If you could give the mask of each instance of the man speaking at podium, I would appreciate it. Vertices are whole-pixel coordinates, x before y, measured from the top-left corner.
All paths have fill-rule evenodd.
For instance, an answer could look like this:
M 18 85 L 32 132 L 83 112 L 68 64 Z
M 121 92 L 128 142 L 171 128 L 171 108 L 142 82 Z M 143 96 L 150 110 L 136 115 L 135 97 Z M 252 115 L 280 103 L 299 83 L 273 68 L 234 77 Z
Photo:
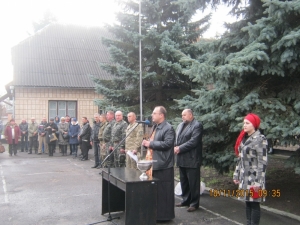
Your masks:
M 167 110 L 162 106 L 156 106 L 152 114 L 152 121 L 156 124 L 153 128 L 152 134 L 149 141 L 145 140 L 141 143 L 146 147 L 152 149 L 152 157 L 155 162 L 153 162 L 153 177 L 160 179 L 157 186 L 157 220 L 162 221 L 172 220 L 175 216 L 174 207 L 174 152 L 175 132 L 173 128 L 166 120 L 166 116 Z

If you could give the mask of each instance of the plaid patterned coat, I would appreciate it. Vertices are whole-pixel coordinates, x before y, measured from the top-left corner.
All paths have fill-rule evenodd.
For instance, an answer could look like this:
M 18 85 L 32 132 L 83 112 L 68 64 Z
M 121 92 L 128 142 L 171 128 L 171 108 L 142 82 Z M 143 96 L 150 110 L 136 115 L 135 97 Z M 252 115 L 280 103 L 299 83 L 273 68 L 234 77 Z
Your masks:
M 234 180 L 239 180 L 239 193 L 240 195 L 239 200 L 255 202 L 260 202 L 265 201 L 265 198 L 259 198 L 253 199 L 250 195 L 250 186 L 254 185 L 259 186 L 263 189 L 265 189 L 265 179 L 267 163 L 267 140 L 264 135 L 260 134 L 259 130 L 258 130 L 245 141 L 242 141 L 239 147 L 239 158 L 233 177 Z

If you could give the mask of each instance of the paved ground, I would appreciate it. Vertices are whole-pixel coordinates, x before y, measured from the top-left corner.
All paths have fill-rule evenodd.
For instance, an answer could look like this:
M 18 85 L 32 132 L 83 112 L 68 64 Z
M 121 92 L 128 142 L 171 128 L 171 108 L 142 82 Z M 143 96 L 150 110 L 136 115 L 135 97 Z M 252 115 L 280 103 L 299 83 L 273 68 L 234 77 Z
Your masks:
M 101 216 L 101 177 L 99 174 L 100 170 L 92 169 L 93 161 L 80 161 L 69 156 L 62 157 L 60 153 L 56 153 L 51 158 L 46 155 L 30 155 L 18 152 L 18 155 L 10 157 L 7 152 L 0 154 L 0 225 L 27 225 L 60 224 L 64 225 L 73 224 L 89 224 L 97 221 L 106 220 L 107 216 Z M 206 191 L 201 198 L 201 208 L 195 212 L 191 213 L 186 212 L 186 208 L 175 208 L 176 219 L 164 224 L 178 224 L 182 225 L 203 224 L 218 225 L 245 224 L 245 214 L 244 203 L 238 201 L 230 198 L 220 197 L 215 198 L 210 196 Z M 300 220 L 297 220 L 268 211 L 262 209 L 261 224 L 271 225 L 277 225 L 285 224 L 289 225 L 300 224 Z M 112 214 L 121 216 L 121 220 L 113 220 L 118 224 L 124 224 L 124 213 Z M 105 221 L 104 225 L 113 223 Z M 92 160 L 92 152 L 90 152 L 90 157 Z M 180 201 L 176 196 L 176 202 Z

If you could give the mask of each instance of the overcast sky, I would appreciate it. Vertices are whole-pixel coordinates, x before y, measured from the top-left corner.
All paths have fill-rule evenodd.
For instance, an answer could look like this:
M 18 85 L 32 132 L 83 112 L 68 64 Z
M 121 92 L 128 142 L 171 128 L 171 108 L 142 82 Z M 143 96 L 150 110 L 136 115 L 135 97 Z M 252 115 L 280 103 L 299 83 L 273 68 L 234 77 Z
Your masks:
M 48 10 L 52 12 L 59 22 L 67 24 L 75 24 L 89 26 L 100 26 L 106 23 L 113 24 L 115 13 L 118 9 L 118 7 L 114 0 L 2 0 L 0 3 L 0 27 L 1 31 L 0 48 L 0 75 L 1 79 L 0 86 L 0 96 L 5 93 L 4 85 L 11 81 L 12 81 L 11 48 L 32 34 L 32 22 L 37 22 L 43 18 L 44 13 Z M 229 10 L 223 6 L 218 12 L 214 12 L 211 28 L 205 35 L 205 37 L 214 37 L 217 33 L 220 34 L 224 32 L 224 28 L 222 26 L 225 20 L 228 22 L 234 20 L 226 15 Z

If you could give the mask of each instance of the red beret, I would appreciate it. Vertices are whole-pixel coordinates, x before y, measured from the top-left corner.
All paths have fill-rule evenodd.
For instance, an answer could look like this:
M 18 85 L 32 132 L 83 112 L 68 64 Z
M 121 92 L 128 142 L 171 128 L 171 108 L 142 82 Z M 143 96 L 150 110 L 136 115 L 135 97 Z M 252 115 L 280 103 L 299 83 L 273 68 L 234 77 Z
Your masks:
M 260 120 L 261 121 L 258 115 L 257 115 L 253 113 L 249 113 L 244 119 L 245 119 L 251 122 L 255 129 L 258 129 L 260 124 Z

